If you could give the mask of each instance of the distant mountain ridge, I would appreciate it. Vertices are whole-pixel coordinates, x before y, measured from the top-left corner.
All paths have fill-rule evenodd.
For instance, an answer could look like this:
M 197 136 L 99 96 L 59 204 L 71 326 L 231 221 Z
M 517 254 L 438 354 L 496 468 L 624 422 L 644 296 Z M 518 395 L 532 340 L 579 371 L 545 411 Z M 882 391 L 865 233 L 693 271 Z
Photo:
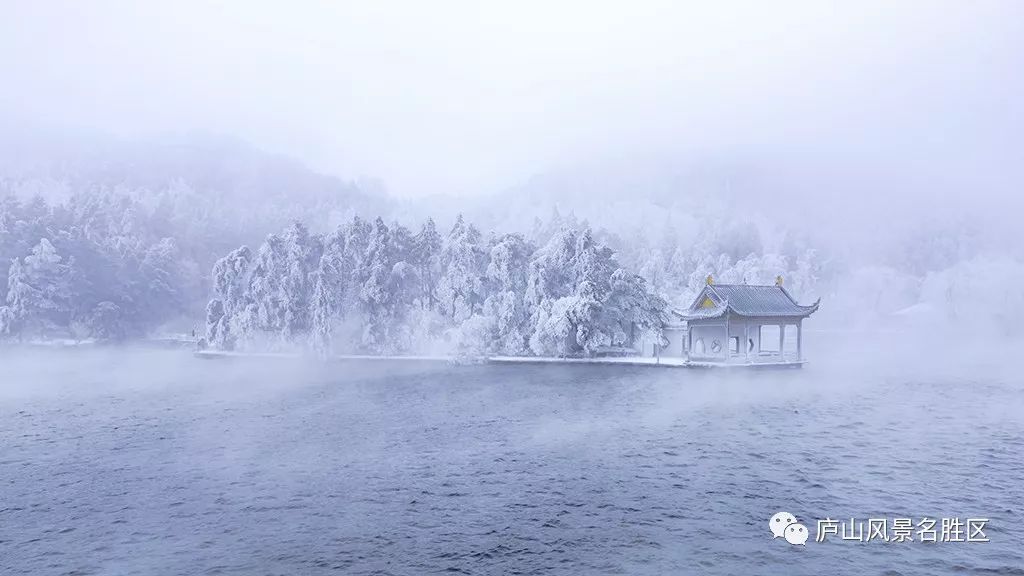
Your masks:
M 62 201 L 75 191 L 98 188 L 127 193 L 141 200 L 155 200 L 170 193 L 203 197 L 205 203 L 240 211 L 252 210 L 255 201 L 286 216 L 300 216 L 314 226 L 335 211 L 378 214 L 392 211 L 392 200 L 379 190 L 368 191 L 351 181 L 313 171 L 294 159 L 265 152 L 235 139 L 205 136 L 179 136 L 160 139 L 131 140 L 96 134 L 7 129 L 0 138 L 0 185 L 5 191 L 24 196 L 40 195 L 50 201 Z M 280 228 L 275 224 L 264 232 Z

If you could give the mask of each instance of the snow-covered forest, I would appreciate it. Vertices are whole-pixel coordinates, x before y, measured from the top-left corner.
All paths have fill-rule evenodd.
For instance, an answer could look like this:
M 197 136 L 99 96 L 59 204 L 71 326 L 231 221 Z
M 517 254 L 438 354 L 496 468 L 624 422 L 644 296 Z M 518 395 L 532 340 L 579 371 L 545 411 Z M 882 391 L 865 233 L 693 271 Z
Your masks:
M 25 202 L 11 195 L 0 200 L 0 257 L 8 265 L 5 305 L 0 310 L 0 333 L 9 338 L 66 337 L 118 340 L 141 335 L 187 311 L 190 301 L 202 291 L 203 275 L 192 251 L 195 244 L 186 240 L 184 244 L 164 232 L 170 222 L 160 217 L 160 211 L 148 212 L 128 197 L 100 194 L 86 194 L 74 196 L 67 204 L 51 205 L 38 196 Z
M 205 337 L 210 346 L 240 349 L 306 349 L 354 353 L 589 354 L 602 347 L 654 343 L 671 308 L 686 307 L 710 274 L 720 283 L 768 284 L 783 275 L 787 289 L 803 302 L 824 298 L 812 325 L 833 330 L 924 329 L 929 335 L 958 330 L 996 337 L 1020 337 L 1024 312 L 1024 268 L 1019 251 L 998 226 L 982 227 L 980 218 L 928 219 L 932 207 L 918 206 L 922 222 L 833 238 L 832 228 L 770 216 L 755 206 L 683 181 L 657 194 L 633 195 L 597 180 L 547 183 L 541 191 L 440 202 L 436 199 L 398 201 L 381 192 L 319 175 L 299 165 L 240 146 L 189 145 L 100 148 L 85 158 L 57 154 L 29 171 L 4 166 L 0 186 L 0 260 L 8 273 L 0 287 L 0 338 L 11 341 L 50 339 L 124 341 L 170 332 Z
M 59 139 L 40 133 L 20 133 L 0 139 L 0 275 L 0 338 L 12 340 L 61 339 L 123 340 L 143 337 L 159 331 L 186 333 L 202 325 L 202 313 L 210 294 L 210 272 L 215 261 L 239 244 L 260 241 L 267 233 L 299 218 L 319 227 L 345 217 L 347 211 L 378 209 L 387 201 L 382 195 L 370 195 L 351 183 L 313 173 L 299 164 L 228 141 L 123 142 L 95 136 L 80 140 L 63 134 Z
M 296 346 L 306 343 L 318 350 L 368 353 L 443 352 L 557 355 L 588 354 L 603 346 L 633 346 L 641 336 L 658 337 L 667 308 L 664 300 L 650 291 L 644 278 L 621 267 L 612 250 L 598 242 L 589 228 L 561 228 L 539 247 L 519 234 L 485 236 L 459 215 L 450 231 L 441 233 L 429 218 L 416 232 L 399 224 L 387 225 L 380 217 L 371 222 L 357 217 L 329 234 L 314 235 L 298 222 L 279 234 L 272 234 L 255 251 L 243 245 L 217 262 L 213 272 L 214 297 L 207 309 L 208 341 L 223 348 Z

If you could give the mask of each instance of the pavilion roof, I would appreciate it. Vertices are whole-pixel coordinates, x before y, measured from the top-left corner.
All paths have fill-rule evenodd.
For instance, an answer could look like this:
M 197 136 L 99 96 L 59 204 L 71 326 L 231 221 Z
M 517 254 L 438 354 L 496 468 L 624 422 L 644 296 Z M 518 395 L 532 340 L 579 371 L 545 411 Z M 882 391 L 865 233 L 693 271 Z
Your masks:
M 688 320 L 719 317 L 728 312 L 733 315 L 755 317 L 807 317 L 819 308 L 820 299 L 808 306 L 801 305 L 779 284 L 773 285 L 707 284 L 687 310 L 678 315 Z

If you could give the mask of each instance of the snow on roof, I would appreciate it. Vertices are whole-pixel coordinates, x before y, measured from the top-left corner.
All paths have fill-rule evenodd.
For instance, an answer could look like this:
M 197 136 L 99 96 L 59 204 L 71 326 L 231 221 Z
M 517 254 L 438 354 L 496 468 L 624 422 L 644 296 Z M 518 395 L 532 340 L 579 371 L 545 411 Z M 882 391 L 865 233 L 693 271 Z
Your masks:
M 820 300 L 809 306 L 800 305 L 781 285 L 727 285 L 707 284 L 688 309 L 680 315 L 688 320 L 720 317 L 728 311 L 732 314 L 740 316 L 769 317 L 806 317 L 817 310 Z

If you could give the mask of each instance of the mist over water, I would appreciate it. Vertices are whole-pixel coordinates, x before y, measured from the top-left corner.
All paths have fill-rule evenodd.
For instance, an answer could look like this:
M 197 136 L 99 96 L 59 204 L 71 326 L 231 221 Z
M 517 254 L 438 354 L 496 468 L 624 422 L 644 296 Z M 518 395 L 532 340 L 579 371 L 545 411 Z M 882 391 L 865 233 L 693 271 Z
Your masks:
M 1024 574 L 1024 385 L 1018 360 L 1024 339 L 1024 194 L 1024 3 L 1016 0 L 899 2 L 593 2 L 337 1 L 279 5 L 235 0 L 152 2 L 5 2 L 0 19 L 0 372 L 0 576 L 10 574 L 848 574 Z M 781 286 L 799 305 L 821 302 L 799 332 L 807 366 L 785 371 L 688 370 L 601 365 L 463 365 L 407 360 L 410 355 L 478 360 L 496 356 L 570 358 L 681 353 L 678 314 L 720 285 Z M 987 518 L 987 543 L 814 542 L 817 520 Z M 768 518 L 790 512 L 812 532 L 806 547 L 771 538 Z M 232 358 L 197 359 L 191 347 Z
M 109 350 L 3 353 L 5 376 L 0 387 L 0 478 L 4 479 L 0 542 L 5 571 L 17 574 L 349 573 L 354 574 L 473 573 L 745 573 L 785 569 L 787 573 L 1019 573 L 1024 466 L 1018 456 L 1024 436 L 1024 385 L 992 369 L 910 377 L 867 354 L 851 362 L 845 354 L 830 355 L 800 371 L 743 373 L 594 366 L 540 367 L 306 362 L 279 360 L 207 361 L 173 351 Z M 771 538 L 766 519 L 779 510 L 790 511 L 813 530 L 815 518 L 988 517 L 988 543 L 811 542 L 799 548 Z

